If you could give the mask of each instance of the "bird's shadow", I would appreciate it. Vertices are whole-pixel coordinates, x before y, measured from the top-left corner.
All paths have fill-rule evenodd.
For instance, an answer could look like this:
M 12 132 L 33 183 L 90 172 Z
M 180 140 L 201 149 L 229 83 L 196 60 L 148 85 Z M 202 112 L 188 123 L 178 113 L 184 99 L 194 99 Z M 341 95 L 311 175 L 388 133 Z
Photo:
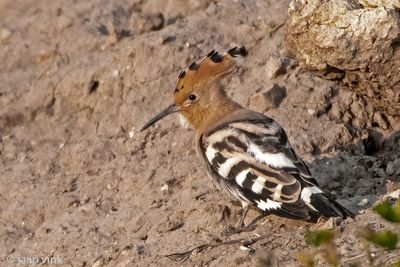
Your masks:
M 308 164 L 312 173 L 322 188 L 333 196 L 341 204 L 356 214 L 365 209 L 369 208 L 386 194 L 396 190 L 400 188 L 400 166 L 395 166 L 394 161 L 400 158 L 400 131 L 395 133 L 386 138 L 381 134 L 374 130 L 369 130 L 368 138 L 355 144 L 336 148 L 338 152 L 332 157 L 314 155 L 316 159 Z

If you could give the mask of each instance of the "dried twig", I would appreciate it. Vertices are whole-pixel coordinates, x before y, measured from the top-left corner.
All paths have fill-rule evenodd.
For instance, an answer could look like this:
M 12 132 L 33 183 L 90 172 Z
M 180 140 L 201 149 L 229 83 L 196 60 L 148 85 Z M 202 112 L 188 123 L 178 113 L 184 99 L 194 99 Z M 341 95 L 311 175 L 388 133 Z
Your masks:
M 225 245 L 240 244 L 244 246 L 248 246 L 253 244 L 262 239 L 271 236 L 271 235 L 270 234 L 267 234 L 259 236 L 252 238 L 242 238 L 223 241 L 217 242 L 219 241 L 213 241 L 199 245 L 195 246 L 187 251 L 169 254 L 168 255 L 164 255 L 164 257 L 168 257 L 170 259 L 175 261 L 179 261 L 182 263 L 188 259 L 194 251 L 200 252 L 208 248 L 213 248 Z M 276 236 L 277 235 L 273 235 L 272 236 Z
M 342 260 L 342 263 L 346 263 L 354 261 L 368 256 L 366 251 L 362 253 L 354 255 Z M 386 262 L 390 260 L 390 259 L 400 255 L 400 251 L 399 253 L 400 248 L 395 248 L 397 249 L 391 250 L 392 253 L 385 258 L 384 262 Z M 377 250 L 371 251 L 370 254 L 374 254 L 380 252 L 385 251 L 386 250 L 379 249 Z

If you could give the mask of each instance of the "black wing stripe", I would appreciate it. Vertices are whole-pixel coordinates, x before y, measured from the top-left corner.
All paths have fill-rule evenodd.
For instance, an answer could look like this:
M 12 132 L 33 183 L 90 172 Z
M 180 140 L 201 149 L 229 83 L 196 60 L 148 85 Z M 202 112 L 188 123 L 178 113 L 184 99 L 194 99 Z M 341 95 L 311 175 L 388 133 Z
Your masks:
M 212 161 L 212 164 L 214 168 L 218 169 L 220 165 L 224 163 L 227 159 L 228 158 L 224 157 L 221 153 L 216 153 L 216 154 Z
M 243 151 L 247 151 L 247 145 L 240 140 L 238 140 L 240 139 L 234 136 L 228 136 L 226 139 L 226 141 L 232 144 L 236 147 Z
M 219 151 L 227 151 L 232 152 L 232 150 L 231 146 L 229 146 L 225 140 L 225 137 L 222 141 L 218 142 L 217 142 L 213 144 L 212 145 L 213 148 Z
M 300 189 L 299 183 L 293 183 L 295 184 L 287 185 L 283 186 L 281 190 L 282 195 L 291 196 L 295 194 L 298 194 Z
M 236 177 L 243 171 L 247 170 L 248 169 L 248 165 L 245 161 L 241 161 L 239 162 L 231 168 L 230 173 L 229 171 L 227 178 L 233 177 L 231 178 Z
M 258 177 L 259 176 L 257 176 L 251 172 L 248 172 L 248 173 L 243 183 L 243 187 L 246 188 L 251 189 L 255 181 Z

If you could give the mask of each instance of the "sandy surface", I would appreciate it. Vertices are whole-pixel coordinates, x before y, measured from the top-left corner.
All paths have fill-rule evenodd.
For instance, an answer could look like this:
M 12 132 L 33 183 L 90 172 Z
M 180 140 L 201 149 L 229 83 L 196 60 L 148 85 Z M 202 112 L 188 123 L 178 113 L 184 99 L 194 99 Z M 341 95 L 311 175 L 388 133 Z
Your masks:
M 333 113 L 332 107 L 340 100 L 342 109 L 359 100 L 356 95 L 332 81 L 326 81 L 298 67 L 294 61 L 285 58 L 284 37 L 288 1 L 184 1 L 103 1 L 1 0 L 0 6 L 0 266 L 17 266 L 7 261 L 7 257 L 60 257 L 62 266 L 254 266 L 260 257 L 271 257 L 274 266 L 299 266 L 294 252 L 311 249 L 304 240 L 304 233 L 313 224 L 267 216 L 257 221 L 255 230 L 233 235 L 227 233 L 228 226 L 235 224 L 240 214 L 240 205 L 217 191 L 201 166 L 195 151 L 193 130 L 183 128 L 173 115 L 142 134 L 139 130 L 146 120 L 171 102 L 174 84 L 180 70 L 214 49 L 222 51 L 243 43 L 251 53 L 241 64 L 239 72 L 226 80 L 229 95 L 246 107 L 254 103 L 254 96 L 269 89 L 275 84 L 286 88 L 287 96 L 279 106 L 266 112 L 285 128 L 294 147 L 308 163 L 320 184 L 348 208 L 361 214 L 342 223 L 337 241 L 340 255 L 348 259 L 363 252 L 356 236 L 357 229 L 367 224 L 377 229 L 385 226 L 368 208 L 386 193 L 397 189 L 400 139 L 397 125 L 385 130 L 378 128 L 359 128 Z M 223 245 L 194 252 L 182 264 L 164 255 L 184 251 L 207 242 L 218 242 L 241 238 L 252 238 L 266 234 L 246 250 L 240 249 L 240 244 Z M 247 224 L 261 214 L 253 209 L 245 220 Z M 272 76 L 277 61 L 284 70 Z M 363 207 L 357 206 L 361 200 L 368 201 Z M 365 263 L 365 256 L 354 260 Z M 381 259 L 385 260 L 389 254 L 383 253 Z

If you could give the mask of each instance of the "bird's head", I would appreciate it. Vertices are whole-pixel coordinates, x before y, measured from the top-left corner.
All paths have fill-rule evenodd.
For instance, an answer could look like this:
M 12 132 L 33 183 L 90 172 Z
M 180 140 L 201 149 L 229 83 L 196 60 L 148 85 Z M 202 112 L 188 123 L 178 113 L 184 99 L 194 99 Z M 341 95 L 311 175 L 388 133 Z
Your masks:
M 174 92 L 174 103 L 161 112 L 146 123 L 141 130 L 142 131 L 146 129 L 169 114 L 180 112 L 195 128 L 199 128 L 203 124 L 210 118 L 211 118 L 227 105 L 231 103 L 218 83 L 220 79 L 236 69 L 235 59 L 239 57 L 243 57 L 247 55 L 247 49 L 243 46 L 230 49 L 222 55 L 217 52 L 212 51 L 198 63 L 194 62 L 185 70 L 180 73 L 176 85 Z

